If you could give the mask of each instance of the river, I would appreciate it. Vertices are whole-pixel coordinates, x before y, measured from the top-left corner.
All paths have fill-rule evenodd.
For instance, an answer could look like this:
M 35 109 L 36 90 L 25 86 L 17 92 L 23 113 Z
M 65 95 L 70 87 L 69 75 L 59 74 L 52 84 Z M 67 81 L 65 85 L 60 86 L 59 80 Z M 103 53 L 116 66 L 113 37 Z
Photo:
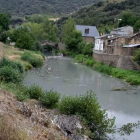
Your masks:
M 107 110 L 109 116 L 111 119 L 114 115 L 116 118 L 116 127 L 120 127 L 124 124 L 135 122 L 137 122 L 140 118 L 140 87 L 135 86 L 131 86 L 127 83 L 122 80 L 120 80 L 116 78 L 107 76 L 103 74 L 93 70 L 89 67 L 79 64 L 74 63 L 73 59 L 65 57 L 61 57 L 57 56 L 59 57 L 51 57 L 47 60 L 45 62 L 43 67 L 42 68 L 34 69 L 30 71 L 28 71 L 24 80 L 24 84 L 29 86 L 35 83 L 39 85 L 44 89 L 50 90 L 52 89 L 58 92 L 62 95 L 70 95 L 72 96 L 85 94 L 88 90 L 91 90 L 96 94 L 100 104 L 102 108 Z M 115 139 L 119 140 L 123 140 L 123 138 L 125 138 L 129 140 L 139 140 L 140 138 L 140 130 L 138 129 L 130 136 L 125 136 L 121 137 L 117 135 L 115 135 Z M 122 87 L 127 87 L 128 91 L 112 91 L 113 88 L 124 88 Z

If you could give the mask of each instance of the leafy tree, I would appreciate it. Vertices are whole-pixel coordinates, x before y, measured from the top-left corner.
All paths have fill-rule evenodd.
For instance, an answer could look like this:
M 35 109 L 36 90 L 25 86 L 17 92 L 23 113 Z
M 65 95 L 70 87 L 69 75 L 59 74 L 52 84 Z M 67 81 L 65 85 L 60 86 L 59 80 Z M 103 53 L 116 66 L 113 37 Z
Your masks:
M 134 30 L 137 31 L 139 31 L 140 27 L 140 20 L 137 20 L 134 26 Z
M 24 32 L 20 33 L 18 38 L 16 42 L 16 46 L 19 48 L 24 49 L 33 50 L 33 46 L 35 41 L 34 37 L 28 32 Z
M 29 23 L 24 24 L 23 26 L 27 28 L 30 28 L 31 33 L 32 33 L 37 40 L 42 41 L 40 40 L 45 40 L 44 36 L 43 35 L 44 30 L 43 29 L 43 25 L 42 24 L 27 22 Z
M 48 16 L 43 15 L 45 16 L 42 15 L 34 14 L 30 16 L 29 21 L 33 23 L 43 23 L 47 17 Z
M 1 30 L 8 30 L 9 28 L 9 18 L 7 14 L 1 13 L 0 14 L 0 26 Z
M 65 44 L 68 39 L 70 35 L 73 31 L 75 28 L 76 23 L 75 23 L 74 19 L 70 17 L 66 22 L 66 23 L 63 28 L 62 35 L 62 40 Z
M 137 16 L 132 13 L 128 11 L 124 12 L 123 12 L 120 17 L 121 17 L 122 21 L 120 22 L 120 26 L 124 26 L 129 25 L 133 26 L 137 20 Z
M 53 26 L 51 22 L 47 19 L 46 20 L 43 24 L 43 32 L 44 30 L 43 35 L 45 39 L 46 40 L 56 42 L 58 42 L 58 36 L 57 38 L 58 29 L 56 25 Z
M 83 41 L 82 34 L 82 33 L 76 30 L 72 30 L 74 31 L 69 35 L 69 39 L 68 37 L 66 41 L 67 48 L 69 51 L 78 52 L 79 52 L 79 49 L 78 44 Z

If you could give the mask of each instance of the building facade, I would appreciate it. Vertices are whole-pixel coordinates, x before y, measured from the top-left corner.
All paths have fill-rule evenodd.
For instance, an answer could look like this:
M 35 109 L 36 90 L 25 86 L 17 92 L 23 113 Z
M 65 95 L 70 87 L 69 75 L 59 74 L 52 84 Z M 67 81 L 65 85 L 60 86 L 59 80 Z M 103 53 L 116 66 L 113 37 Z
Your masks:
M 134 32 L 133 27 L 129 26 L 126 26 L 122 27 L 115 29 L 110 32 L 110 34 L 123 36 L 132 35 Z
M 95 38 L 95 37 L 99 37 L 99 33 L 96 27 L 94 26 L 90 26 L 80 25 L 76 25 L 76 30 L 81 31 L 83 39 L 88 43 L 94 42 Z
M 107 65 L 111 65 L 118 68 L 133 70 L 140 69 L 140 68 L 133 60 L 134 52 L 140 48 L 140 32 L 137 33 L 132 35 L 124 36 L 118 36 L 110 34 L 103 37 L 97 38 L 97 43 L 95 39 L 95 47 L 93 50 L 93 56 L 97 62 L 100 61 Z M 103 44 L 103 47 L 99 47 L 102 46 L 99 44 Z M 101 41 L 102 39 L 103 43 Z

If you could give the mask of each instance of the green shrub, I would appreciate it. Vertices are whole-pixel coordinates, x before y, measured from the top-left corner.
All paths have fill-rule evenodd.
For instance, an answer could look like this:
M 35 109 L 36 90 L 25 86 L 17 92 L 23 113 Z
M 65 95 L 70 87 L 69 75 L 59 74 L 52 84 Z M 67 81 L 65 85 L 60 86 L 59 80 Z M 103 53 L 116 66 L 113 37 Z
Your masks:
M 28 88 L 26 86 L 19 84 L 10 83 L 0 82 L 0 88 L 10 92 L 14 94 L 17 98 L 19 101 L 24 101 L 28 99 L 29 99 L 29 97 Z
M 60 99 L 60 94 L 51 90 L 49 91 L 43 92 L 43 93 L 40 97 L 39 99 L 42 104 L 48 108 L 55 108 L 57 105 Z
M 31 85 L 28 90 L 29 94 L 31 99 L 39 99 L 39 98 L 43 93 L 43 92 L 42 88 L 37 85 L 33 84 L 35 85 Z
M 25 61 L 29 62 L 33 67 L 39 67 L 43 65 L 43 60 L 44 62 L 43 57 L 40 57 L 33 53 L 32 53 L 25 51 L 21 57 L 22 60 Z
M 132 85 L 140 85 L 140 77 L 139 77 L 135 75 L 128 75 L 126 79 L 127 83 L 128 82 Z
M 75 56 L 75 61 L 79 63 L 83 63 L 85 56 L 82 54 L 78 55 Z
M 80 115 L 88 126 L 89 126 L 91 131 L 94 133 L 96 131 L 98 132 L 101 137 L 107 132 L 111 132 L 113 131 L 114 123 L 115 119 L 109 119 L 105 110 L 102 110 L 97 99 L 95 95 L 91 90 L 84 95 L 77 97 L 79 96 L 73 97 L 68 97 L 64 96 L 60 102 L 58 108 L 60 112 L 60 113 L 70 115 Z
M 94 64 L 94 69 L 100 72 L 104 73 L 108 75 L 111 75 L 112 67 L 110 66 L 105 65 L 101 62 L 98 62 L 95 66 Z
M 16 47 L 20 48 L 21 49 L 34 50 L 34 47 L 33 47 L 35 44 L 35 39 L 33 35 L 34 34 L 31 34 L 29 30 L 27 29 L 29 28 L 21 28 L 17 30 L 18 34 L 17 38 L 16 39 Z
M 20 71 L 22 74 L 24 72 L 24 68 L 23 67 L 20 63 L 11 61 L 5 58 L 3 58 L 0 62 L 0 68 L 4 66 L 8 66 L 6 65 L 10 66 L 15 69 Z
M 4 67 L 0 68 L 0 80 L 3 81 L 7 82 L 20 83 L 21 82 L 23 77 L 21 73 L 20 74 L 19 70 L 13 68 L 13 67 L 6 65 L 8 66 L 2 66 Z
M 140 66 L 140 49 L 139 49 L 135 51 L 134 56 L 134 61 L 136 61 Z
M 112 76 L 115 76 L 113 77 L 124 79 L 128 73 L 126 73 L 126 70 L 115 68 L 113 68 L 112 71 Z
M 65 56 L 69 55 L 68 54 L 67 50 L 65 49 L 60 50 L 60 52 Z

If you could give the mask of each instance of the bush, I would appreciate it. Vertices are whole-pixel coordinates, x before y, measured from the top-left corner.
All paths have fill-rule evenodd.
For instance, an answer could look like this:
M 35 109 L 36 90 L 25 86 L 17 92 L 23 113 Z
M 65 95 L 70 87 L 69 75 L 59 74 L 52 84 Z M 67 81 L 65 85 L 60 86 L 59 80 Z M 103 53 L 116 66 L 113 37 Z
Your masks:
M 31 99 L 37 99 L 38 101 L 39 97 L 43 94 L 43 92 L 42 88 L 37 85 L 33 84 L 35 85 L 31 85 L 28 90 L 29 94 Z
M 94 133 L 96 131 L 98 132 L 100 137 L 104 136 L 104 135 L 107 131 L 108 133 L 113 131 L 113 128 L 115 119 L 109 119 L 105 110 L 102 110 L 97 99 L 95 95 L 92 91 L 90 91 L 85 94 L 87 95 L 83 95 L 79 97 L 78 96 L 74 97 L 68 97 L 64 96 L 60 102 L 58 108 L 60 112 L 60 113 L 70 115 L 78 115 L 82 116 L 82 117 L 85 122 L 90 128 L 90 130 Z
M 43 47 L 42 47 L 40 42 L 39 41 L 35 41 L 33 46 L 32 50 L 37 51 L 43 52 Z
M 79 63 L 83 63 L 85 56 L 82 54 L 78 55 L 75 56 L 75 61 Z
M 20 83 L 21 82 L 23 77 L 21 73 L 20 74 L 19 70 L 13 68 L 13 67 L 6 65 L 8 66 L 2 66 L 4 67 L 0 68 L 0 80 L 3 81 L 7 82 Z
M 136 61 L 140 66 L 140 49 L 139 49 L 135 51 L 134 56 L 134 61 Z
M 0 68 L 4 66 L 8 66 L 7 65 L 12 67 L 13 68 L 17 70 L 19 70 L 19 72 L 23 73 L 24 72 L 24 68 L 23 67 L 20 63 L 11 61 L 5 58 L 3 58 L 0 62 Z
M 96 62 L 93 58 L 89 58 L 84 60 L 84 64 L 88 66 L 93 66 Z
M 94 44 L 92 43 L 88 44 L 86 44 L 86 46 L 82 49 L 82 53 L 85 55 L 92 56 L 93 52 L 93 50 Z
M 39 67 L 43 65 L 43 60 L 44 62 L 43 57 L 41 57 L 36 54 L 25 51 L 22 55 L 21 58 L 23 61 L 27 61 L 28 62 L 34 67 Z
M 112 76 L 114 76 L 114 77 L 123 79 L 126 78 L 128 73 L 126 73 L 126 70 L 114 68 L 112 70 Z
M 104 73 L 108 75 L 111 75 L 112 67 L 110 66 L 105 65 L 101 62 L 97 63 L 95 66 L 94 64 L 94 69 L 99 71 L 100 72 Z
M 39 99 L 42 104 L 48 108 L 53 108 L 57 107 L 57 105 L 60 99 L 60 94 L 51 90 L 49 91 L 43 92 L 43 93 L 40 97 Z

